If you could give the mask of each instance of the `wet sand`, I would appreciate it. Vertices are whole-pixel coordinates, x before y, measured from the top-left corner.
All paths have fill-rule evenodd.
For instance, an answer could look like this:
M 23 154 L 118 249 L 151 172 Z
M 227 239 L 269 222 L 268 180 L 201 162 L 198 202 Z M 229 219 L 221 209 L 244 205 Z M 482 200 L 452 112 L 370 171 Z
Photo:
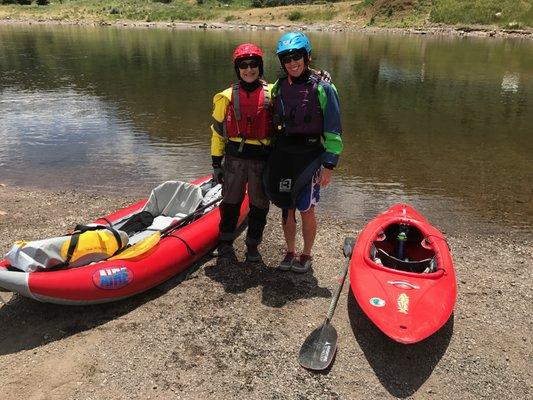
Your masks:
M 263 252 L 264 264 L 237 263 L 226 267 L 207 257 L 191 270 L 147 292 L 120 302 L 96 306 L 74 307 L 44 304 L 8 293 L 0 293 L 6 304 L 0 304 L 0 363 L 5 367 L 0 377 L 0 398 L 5 399 L 344 399 L 404 398 L 429 399 L 527 399 L 532 397 L 532 329 L 531 316 L 533 251 L 530 237 L 519 232 L 503 236 L 448 230 L 447 237 L 452 249 L 458 280 L 458 300 L 453 318 L 437 333 L 421 343 L 407 346 L 392 342 L 373 326 L 358 308 L 347 284 L 344 289 L 332 322 L 339 335 L 339 351 L 330 370 L 320 374 L 308 372 L 297 364 L 297 353 L 305 337 L 323 321 L 343 262 L 341 248 L 344 236 L 357 234 L 367 221 L 351 222 L 320 216 L 313 274 L 298 275 L 276 271 L 274 267 L 284 251 L 278 211 L 274 208 L 269 217 Z M 56 192 L 4 186 L 0 187 L 0 251 L 4 254 L 16 239 L 36 239 L 61 234 L 77 223 L 90 221 L 136 200 L 68 191 Z M 244 257 L 243 236 L 237 240 L 239 261 Z

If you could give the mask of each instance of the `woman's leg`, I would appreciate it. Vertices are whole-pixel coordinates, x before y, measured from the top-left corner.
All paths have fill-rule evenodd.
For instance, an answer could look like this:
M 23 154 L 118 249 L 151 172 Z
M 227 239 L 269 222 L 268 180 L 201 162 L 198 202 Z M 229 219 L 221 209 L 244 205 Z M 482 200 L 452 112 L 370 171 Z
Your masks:
M 278 266 L 278 270 L 286 271 L 290 270 L 295 259 L 296 226 L 295 215 L 295 209 L 282 209 L 282 226 L 287 247 L 286 253 L 283 259 Z
M 265 226 L 267 222 L 267 217 L 270 202 L 263 189 L 262 176 L 265 165 L 265 161 L 261 160 L 246 160 L 247 165 L 248 185 L 248 191 L 250 206 L 250 210 L 248 216 L 248 226 L 246 238 L 246 244 L 249 246 L 253 246 L 257 247 L 261 243 Z
M 282 216 L 282 226 L 287 247 L 287 252 L 291 253 L 295 253 L 296 230 L 295 209 L 290 209 L 283 213 L 287 214 Z
M 303 236 L 304 246 L 302 253 L 304 255 L 310 256 L 311 254 L 315 239 L 317 230 L 317 226 L 315 212 L 315 207 L 311 206 L 307 211 L 301 212 L 302 222 L 302 232 Z
M 224 175 L 224 181 L 222 190 L 223 196 L 223 200 L 220 206 L 221 219 L 219 227 L 220 230 L 219 243 L 220 256 L 232 250 L 233 242 L 235 238 L 235 232 L 240 213 L 240 209 L 245 193 L 247 177 L 245 166 L 241 160 L 235 157 L 227 156 L 224 165 L 225 170 Z

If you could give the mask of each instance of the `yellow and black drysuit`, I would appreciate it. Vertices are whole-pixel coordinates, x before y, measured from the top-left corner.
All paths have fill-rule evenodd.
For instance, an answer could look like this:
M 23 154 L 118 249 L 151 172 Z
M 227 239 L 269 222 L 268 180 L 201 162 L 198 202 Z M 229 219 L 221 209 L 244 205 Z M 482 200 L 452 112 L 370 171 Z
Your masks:
M 260 80 L 248 84 L 241 80 L 229 88 L 215 95 L 213 99 L 213 115 L 211 150 L 215 179 L 223 183 L 223 200 L 221 206 L 220 243 L 232 245 L 242 202 L 247 186 L 250 204 L 246 241 L 246 246 L 257 246 L 261 242 L 269 206 L 269 201 L 265 194 L 262 183 L 262 175 L 270 150 L 271 123 L 270 94 L 271 86 Z

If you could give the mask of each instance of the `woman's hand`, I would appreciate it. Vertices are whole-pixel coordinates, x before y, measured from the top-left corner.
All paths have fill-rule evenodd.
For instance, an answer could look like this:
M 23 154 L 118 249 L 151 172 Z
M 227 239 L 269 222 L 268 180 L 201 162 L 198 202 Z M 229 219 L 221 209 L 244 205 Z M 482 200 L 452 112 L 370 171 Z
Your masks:
M 327 168 L 322 168 L 321 172 L 320 173 L 320 186 L 324 187 L 328 185 L 331 181 L 332 177 L 332 170 Z

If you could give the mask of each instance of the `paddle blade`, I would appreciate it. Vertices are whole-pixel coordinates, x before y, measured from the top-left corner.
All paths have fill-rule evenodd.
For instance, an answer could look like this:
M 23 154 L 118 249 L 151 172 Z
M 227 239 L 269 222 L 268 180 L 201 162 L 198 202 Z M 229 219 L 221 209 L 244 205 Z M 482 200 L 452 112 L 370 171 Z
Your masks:
M 315 330 L 307 337 L 300 350 L 299 355 L 299 362 L 302 367 L 311 370 L 324 370 L 331 364 L 337 348 L 337 333 L 334 327 L 330 323 L 326 322 Z

